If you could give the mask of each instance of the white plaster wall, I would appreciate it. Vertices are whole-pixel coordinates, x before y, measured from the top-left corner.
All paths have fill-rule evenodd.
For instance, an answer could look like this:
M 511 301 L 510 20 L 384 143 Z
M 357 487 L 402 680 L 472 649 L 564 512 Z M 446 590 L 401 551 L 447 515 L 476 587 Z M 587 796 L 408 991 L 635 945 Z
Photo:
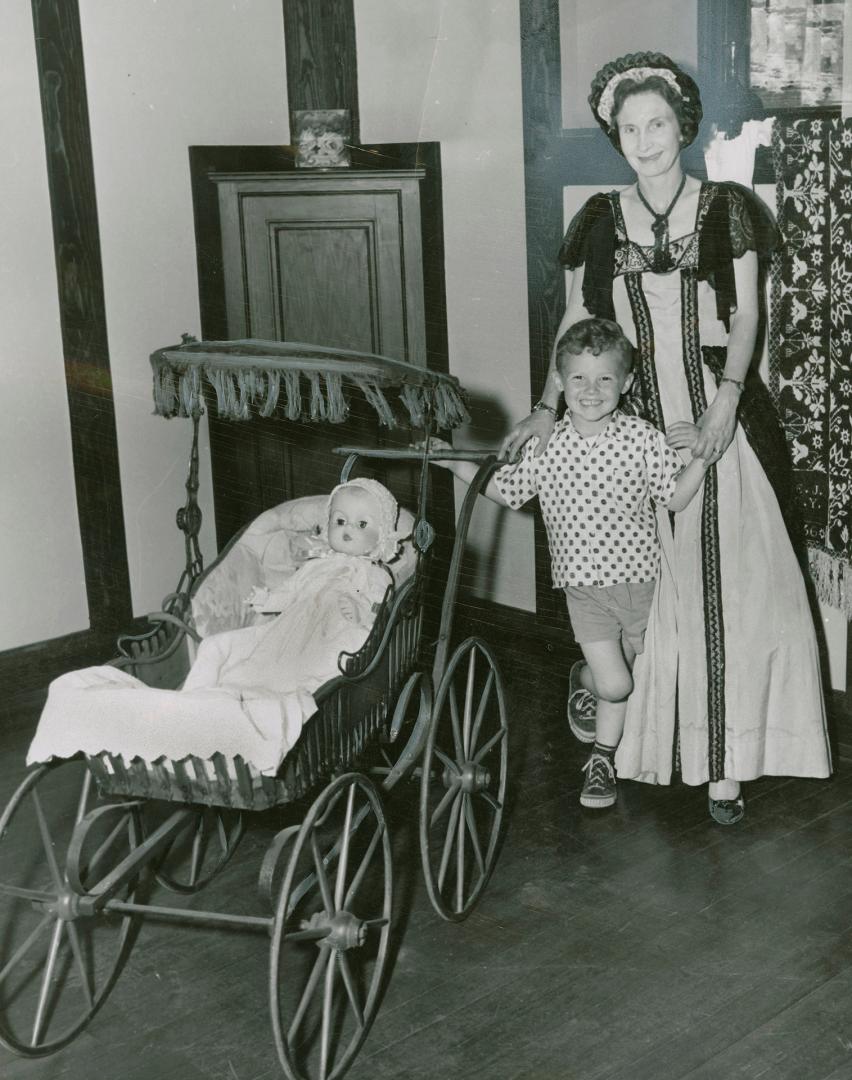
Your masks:
M 592 128 L 597 126 L 587 103 L 590 83 L 598 68 L 616 57 L 639 51 L 659 51 L 671 56 L 695 73 L 697 66 L 697 0 L 617 0 L 559 0 L 561 42 L 563 126 L 567 128 Z
M 174 522 L 175 510 L 182 504 L 191 433 L 190 422 L 153 416 L 149 354 L 156 348 L 179 342 L 182 331 L 200 335 L 195 244 L 188 155 L 189 145 L 251 145 L 289 142 L 282 8 L 278 0 L 80 0 L 80 10 L 86 70 L 126 530 L 134 613 L 158 609 L 163 596 L 174 588 L 184 560 L 183 539 Z M 212 493 L 205 429 L 200 500 L 204 517 L 201 547 L 208 561 L 215 552 Z
M 451 370 L 473 394 L 473 425 L 457 434 L 457 445 L 495 445 L 527 407 L 530 393 L 528 340 L 519 11 L 515 0 L 400 0 L 355 0 L 362 141 L 367 142 L 441 142 L 448 337 Z M 471 527 L 473 588 L 502 603 L 527 610 L 535 609 L 532 517 L 505 510 L 480 498 Z
M 84 629 L 89 625 L 72 465 L 70 434 L 45 157 L 30 0 L 4 0 L 0 52 L 0 227 L 0 372 L 3 386 L 0 431 L 0 651 Z

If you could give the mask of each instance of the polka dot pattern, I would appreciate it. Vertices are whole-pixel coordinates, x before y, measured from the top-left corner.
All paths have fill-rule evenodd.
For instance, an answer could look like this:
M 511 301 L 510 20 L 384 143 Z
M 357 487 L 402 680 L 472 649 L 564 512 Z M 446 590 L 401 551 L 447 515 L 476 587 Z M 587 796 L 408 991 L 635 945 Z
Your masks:
M 676 479 L 683 466 L 680 456 L 666 444 L 664 435 L 644 420 L 616 412 L 607 427 L 593 438 L 580 437 L 568 416 L 558 423 L 543 455 L 534 457 L 535 441 L 527 444 L 520 462 L 500 468 L 493 479 L 509 506 L 516 509 L 537 495 L 548 535 L 554 587 L 593 585 L 603 586 L 652 580 L 658 572 L 659 552 L 653 503 L 666 507 L 674 494 Z

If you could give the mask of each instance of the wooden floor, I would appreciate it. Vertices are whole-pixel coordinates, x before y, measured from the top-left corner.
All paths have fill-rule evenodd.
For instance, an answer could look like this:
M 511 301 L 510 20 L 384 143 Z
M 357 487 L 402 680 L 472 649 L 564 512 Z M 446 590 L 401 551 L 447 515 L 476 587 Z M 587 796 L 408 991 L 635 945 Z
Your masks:
M 480 907 L 464 925 L 446 924 L 432 912 L 419 878 L 412 790 L 393 791 L 400 929 L 392 976 L 373 1031 L 349 1074 L 352 1080 L 735 1080 L 850 1080 L 852 1074 L 852 765 L 841 757 L 832 781 L 768 779 L 747 786 L 747 818 L 736 828 L 724 829 L 709 822 L 705 789 L 660 789 L 623 782 L 616 808 L 602 812 L 582 811 L 577 802 L 583 753 L 563 724 L 564 679 L 553 677 L 554 656 L 541 662 L 514 647 L 504 664 L 512 706 L 512 800 L 503 851 Z M 0 1047 L 0 1077 L 10 1080 L 265 1080 L 280 1076 L 270 1030 L 267 999 L 267 939 L 261 935 L 147 922 L 143 926 L 121 977 L 102 1010 L 75 1043 L 48 1059 L 20 1060 Z M 253 889 L 264 841 L 249 833 L 232 865 L 209 889 L 234 896 Z M 5 798 L 21 769 L 27 729 L 3 735 L 1 784 Z

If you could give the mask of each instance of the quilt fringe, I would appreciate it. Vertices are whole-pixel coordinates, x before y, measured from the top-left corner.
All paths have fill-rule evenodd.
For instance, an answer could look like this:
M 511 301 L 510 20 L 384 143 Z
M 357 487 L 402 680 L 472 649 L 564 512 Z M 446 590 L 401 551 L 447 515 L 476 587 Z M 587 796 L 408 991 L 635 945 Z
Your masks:
M 809 548 L 808 553 L 810 570 L 818 598 L 829 606 L 839 609 L 848 619 L 852 619 L 852 565 L 844 559 L 819 548 Z

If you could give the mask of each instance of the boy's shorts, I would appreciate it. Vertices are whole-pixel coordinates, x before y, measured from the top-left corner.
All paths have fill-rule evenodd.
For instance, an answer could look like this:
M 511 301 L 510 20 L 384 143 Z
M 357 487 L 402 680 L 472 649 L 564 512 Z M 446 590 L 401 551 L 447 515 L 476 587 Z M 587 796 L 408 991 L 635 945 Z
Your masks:
M 564 588 L 570 618 L 575 639 L 579 645 L 608 640 L 626 640 L 637 654 L 643 651 L 645 634 L 656 583 L 654 580 L 641 583 L 623 583 L 610 586 L 568 586 Z

